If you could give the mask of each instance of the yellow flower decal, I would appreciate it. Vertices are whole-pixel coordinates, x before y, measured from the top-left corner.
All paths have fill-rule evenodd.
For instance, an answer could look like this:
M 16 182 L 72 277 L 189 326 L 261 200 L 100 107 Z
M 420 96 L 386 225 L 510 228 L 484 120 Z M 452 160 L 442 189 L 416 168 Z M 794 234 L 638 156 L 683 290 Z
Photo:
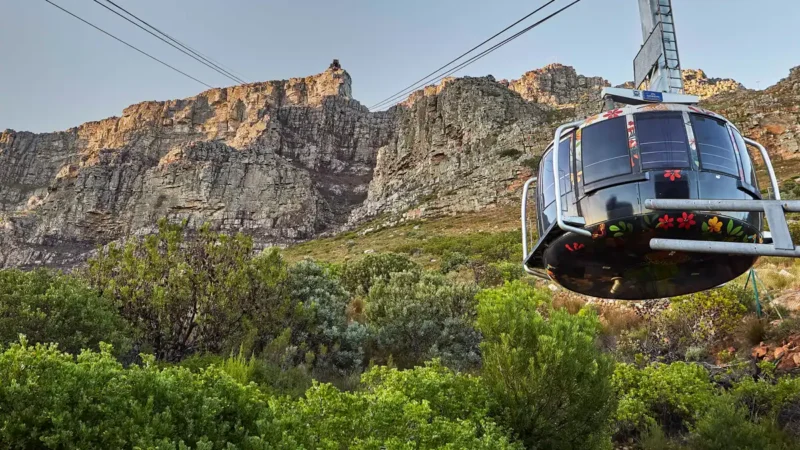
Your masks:
M 713 233 L 720 233 L 723 225 L 722 221 L 721 221 L 716 217 L 714 217 L 708 221 L 707 225 L 708 226 L 703 228 L 705 228 L 709 231 Z

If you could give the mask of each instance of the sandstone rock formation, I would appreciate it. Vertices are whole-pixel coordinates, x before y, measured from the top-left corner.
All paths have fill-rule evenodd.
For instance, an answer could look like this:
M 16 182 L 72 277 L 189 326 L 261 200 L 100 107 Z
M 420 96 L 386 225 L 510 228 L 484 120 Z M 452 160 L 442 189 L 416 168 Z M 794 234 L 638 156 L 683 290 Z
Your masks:
M 0 267 L 67 263 L 99 245 L 134 234 L 150 231 L 158 217 L 188 220 L 191 227 L 206 221 L 222 230 L 244 230 L 265 244 L 287 242 L 309 238 L 346 221 L 350 210 L 364 200 L 378 148 L 388 143 L 394 129 L 390 113 L 371 113 L 351 97 L 351 79 L 345 71 L 333 67 L 316 76 L 214 89 L 189 99 L 141 103 L 125 109 L 122 116 L 85 124 L 63 132 L 39 134 L 6 130 L 0 138 Z
M 527 72 L 519 80 L 513 80 L 508 83 L 508 88 L 518 93 L 527 101 L 545 104 L 559 109 L 568 108 L 575 108 L 575 116 L 586 116 L 597 113 L 600 108 L 600 95 L 602 88 L 611 86 L 608 81 L 600 77 L 588 77 L 578 74 L 574 68 L 560 64 L 551 64 L 543 68 Z
M 776 84 L 761 91 L 742 89 L 720 93 L 703 101 L 702 105 L 723 115 L 735 123 L 746 135 L 761 142 L 777 157 L 772 159 L 791 158 L 800 156 L 800 66 L 792 69 L 788 77 L 781 80 Z
M 745 89 L 743 85 L 731 79 L 709 78 L 703 70 L 688 69 L 682 71 L 684 83 L 684 88 L 687 94 L 695 95 L 699 96 L 702 100 L 724 92 L 736 91 Z

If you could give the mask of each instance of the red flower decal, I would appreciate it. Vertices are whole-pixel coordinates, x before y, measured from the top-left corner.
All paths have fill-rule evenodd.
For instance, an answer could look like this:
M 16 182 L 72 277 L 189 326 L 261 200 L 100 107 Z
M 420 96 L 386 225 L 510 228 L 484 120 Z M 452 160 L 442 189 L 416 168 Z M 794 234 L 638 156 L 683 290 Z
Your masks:
M 665 178 L 669 178 L 671 182 L 672 181 L 675 181 L 676 178 L 681 178 L 681 170 L 665 170 L 664 175 Z
M 658 218 L 659 224 L 655 227 L 659 228 L 668 229 L 674 227 L 674 218 L 670 218 L 669 216 L 665 214 L 665 216 L 661 217 Z
M 616 110 L 609 111 L 604 114 L 603 117 L 610 119 L 616 118 L 622 115 L 622 110 L 620 109 L 614 109 Z
M 683 212 L 681 217 L 677 218 L 678 224 L 679 222 L 678 228 L 684 228 L 688 230 L 692 226 L 696 224 L 696 222 L 694 219 L 695 214 L 690 214 Z
M 579 250 L 585 247 L 584 244 L 578 243 L 574 243 L 572 246 L 572 247 L 568 244 L 565 245 L 565 246 L 569 251 L 574 252 Z
M 629 134 L 632 134 L 635 130 L 634 123 L 633 121 L 629 121 L 627 130 Z

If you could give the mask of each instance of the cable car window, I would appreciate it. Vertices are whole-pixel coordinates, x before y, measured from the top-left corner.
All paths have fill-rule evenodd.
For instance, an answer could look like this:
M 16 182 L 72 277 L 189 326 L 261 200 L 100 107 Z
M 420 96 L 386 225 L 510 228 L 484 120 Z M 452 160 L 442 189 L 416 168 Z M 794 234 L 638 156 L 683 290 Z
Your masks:
M 562 195 L 563 195 L 572 191 L 572 184 L 570 178 L 571 171 L 570 168 L 570 160 L 572 136 L 569 137 L 569 138 L 562 140 L 559 146 L 559 169 L 560 191 Z
M 672 169 L 689 168 L 689 147 L 685 124 L 681 113 L 669 112 L 667 113 L 648 113 L 635 115 L 636 134 L 639 144 L 642 170 L 661 169 Z
M 725 122 L 701 115 L 691 114 L 691 120 L 696 140 L 701 169 L 724 173 L 738 177 L 738 166 L 736 160 L 735 151 Z
M 543 205 L 546 207 L 555 201 L 555 193 L 554 184 L 555 184 L 553 172 L 553 151 L 548 151 L 542 160 L 542 167 L 541 171 L 542 175 L 542 181 Z
M 742 136 L 736 129 L 732 129 L 733 134 L 737 145 L 743 169 L 744 177 L 744 181 L 754 187 L 758 187 L 753 161 L 750 155 L 746 144 Z
M 585 185 L 612 177 L 623 175 L 631 173 L 630 155 L 628 145 L 627 125 L 626 118 L 623 116 L 618 118 L 606 120 L 583 128 L 581 141 L 582 151 L 583 176 Z

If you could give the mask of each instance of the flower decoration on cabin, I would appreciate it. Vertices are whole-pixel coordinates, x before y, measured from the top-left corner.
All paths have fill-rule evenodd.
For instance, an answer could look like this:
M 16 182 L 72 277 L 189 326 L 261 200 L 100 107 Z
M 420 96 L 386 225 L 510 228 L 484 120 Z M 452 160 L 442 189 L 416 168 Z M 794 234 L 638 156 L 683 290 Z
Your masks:
M 716 217 L 711 218 L 708 222 L 703 224 L 703 231 L 706 232 L 717 233 L 721 233 L 722 225 L 723 227 L 723 222 Z
M 596 229 L 593 233 L 592 236 L 593 239 L 597 239 L 605 236 L 606 234 L 606 225 L 605 223 L 601 223 Z
M 690 214 L 683 212 L 681 217 L 677 218 L 678 228 L 684 228 L 688 230 L 692 226 L 696 224 L 696 221 L 694 220 L 695 214 Z
M 580 243 L 573 243 L 572 247 L 568 244 L 565 245 L 565 246 L 570 252 L 574 252 L 579 250 L 585 247 L 585 245 Z
M 635 148 L 637 144 L 635 136 L 634 138 L 629 139 L 628 145 L 629 143 L 629 148 L 631 149 Z
M 584 126 L 587 125 L 591 124 L 599 119 L 599 117 L 598 115 L 594 115 L 589 117 L 584 120 Z
M 618 117 L 622 115 L 622 110 L 620 109 L 616 109 L 606 112 L 603 116 L 604 118 L 609 119 L 613 119 Z
M 659 222 L 656 228 L 668 229 L 674 227 L 674 223 L 675 219 L 670 217 L 666 213 L 663 217 L 659 217 L 658 220 Z
M 665 170 L 664 175 L 665 178 L 669 178 L 671 182 L 677 180 L 675 179 L 681 178 L 681 170 Z
M 628 126 L 627 130 L 629 134 L 629 135 L 634 133 L 635 130 L 634 121 L 633 122 L 632 120 L 628 122 Z

